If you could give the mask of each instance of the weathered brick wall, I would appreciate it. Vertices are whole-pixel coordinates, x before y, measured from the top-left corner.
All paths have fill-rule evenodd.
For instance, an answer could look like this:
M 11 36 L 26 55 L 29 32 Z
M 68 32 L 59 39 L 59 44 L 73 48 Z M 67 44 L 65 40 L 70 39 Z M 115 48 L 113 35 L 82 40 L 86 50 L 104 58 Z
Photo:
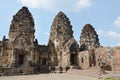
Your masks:
M 89 68 L 89 52 L 87 51 L 81 51 L 83 52 L 79 52 L 78 55 L 78 59 L 79 65 L 82 69 L 86 69 Z
M 106 66 L 110 66 L 107 68 L 110 68 L 111 66 L 112 71 L 120 72 L 120 47 L 116 47 L 112 48 L 108 47 L 102 47 L 94 49 L 95 58 L 96 64 L 95 66 L 100 67 L 101 65 L 101 63 Z M 89 68 L 90 67 L 89 63 L 90 65 L 90 61 L 89 61 L 91 50 L 87 51 L 79 52 L 78 56 L 79 60 L 79 66 L 84 69 Z M 81 61 L 82 57 L 84 61 L 83 62 L 82 64 L 82 59 Z

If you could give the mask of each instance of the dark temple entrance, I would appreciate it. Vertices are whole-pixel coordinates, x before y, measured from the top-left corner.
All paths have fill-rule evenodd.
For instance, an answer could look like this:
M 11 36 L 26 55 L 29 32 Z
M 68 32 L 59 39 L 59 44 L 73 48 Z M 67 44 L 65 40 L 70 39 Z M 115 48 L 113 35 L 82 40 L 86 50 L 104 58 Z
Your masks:
M 76 65 L 77 63 L 77 54 L 73 53 L 71 53 L 70 58 L 70 64 L 72 65 Z
M 27 51 L 16 49 L 15 50 L 15 55 L 16 53 L 15 58 L 16 58 L 15 61 L 16 67 L 18 67 L 23 66 L 26 62 L 27 54 L 26 56 L 27 52 Z
M 91 53 L 89 57 L 90 67 L 93 66 L 97 65 L 96 64 L 96 61 L 95 54 L 93 53 Z
M 76 43 L 73 43 L 70 48 L 70 65 L 77 65 L 77 58 L 78 46 L 77 47 Z
M 24 61 L 24 55 L 18 55 L 18 65 L 23 65 Z
M 42 65 L 45 66 L 47 64 L 46 59 L 47 58 L 43 58 L 42 61 Z

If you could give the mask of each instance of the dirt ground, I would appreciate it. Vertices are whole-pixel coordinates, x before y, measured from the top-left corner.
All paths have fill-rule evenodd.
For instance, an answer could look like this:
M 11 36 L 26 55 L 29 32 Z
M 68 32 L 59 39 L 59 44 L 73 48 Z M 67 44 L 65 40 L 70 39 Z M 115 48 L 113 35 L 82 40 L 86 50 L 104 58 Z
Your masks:
M 104 80 L 105 77 L 109 77 L 111 75 L 109 74 L 100 76 L 99 74 L 99 70 L 95 69 L 96 68 L 92 69 L 93 68 L 86 70 L 70 69 L 72 70 L 70 70 L 66 73 L 53 73 L 45 74 L 31 75 L 27 75 L 13 76 L 6 76 L 0 77 L 0 80 Z M 120 74 L 117 75 L 120 76 Z
M 34 75 L 20 76 L 14 76 L 4 77 L 0 77 L 0 80 L 99 80 L 97 78 L 88 76 L 79 75 L 78 73 L 78 75 L 74 74 L 76 75 L 72 74 L 67 74 L 63 73 L 65 74 L 44 74 Z

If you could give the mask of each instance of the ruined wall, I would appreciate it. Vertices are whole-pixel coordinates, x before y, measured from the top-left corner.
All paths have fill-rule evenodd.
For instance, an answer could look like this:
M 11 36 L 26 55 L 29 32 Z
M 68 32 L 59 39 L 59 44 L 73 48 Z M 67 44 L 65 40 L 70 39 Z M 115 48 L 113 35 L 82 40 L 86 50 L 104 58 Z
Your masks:
M 79 66 L 83 69 L 87 69 L 91 66 L 88 65 L 90 64 L 89 59 L 89 55 L 90 55 L 88 51 L 81 51 L 83 52 L 79 52 L 78 57 Z
M 116 72 L 120 72 L 120 66 L 119 68 L 120 64 L 120 53 L 119 55 L 120 51 L 120 47 L 116 47 L 112 48 L 108 47 L 99 47 L 101 48 L 97 48 L 93 50 L 91 50 L 79 52 L 78 57 L 79 55 L 79 66 L 84 69 L 92 67 L 91 65 L 90 67 L 91 61 L 90 63 L 91 52 L 94 53 L 95 57 L 95 65 L 92 65 L 98 67 L 99 68 L 101 66 L 105 66 L 106 70 L 111 70 Z
M 6 37 L 4 35 L 3 38 L 1 42 L 0 43 L 0 66 L 3 67 L 11 67 L 12 61 L 13 61 L 13 57 L 11 45 L 9 42 L 9 39 L 6 39 Z
M 117 71 L 120 72 L 120 66 L 119 68 L 120 64 L 120 53 L 119 55 L 120 51 L 120 47 L 116 47 L 112 48 L 108 47 L 102 47 L 104 48 L 99 48 L 95 50 L 95 53 L 97 57 L 96 60 L 98 64 L 98 66 L 100 61 L 104 63 L 106 65 L 110 65 L 113 71 Z
M 39 53 L 40 51 L 39 55 L 39 59 L 40 67 L 39 65 L 40 71 L 39 69 L 40 73 L 44 73 L 49 72 L 50 60 L 50 48 L 47 46 L 43 45 L 39 45 Z
M 114 47 L 113 49 L 113 53 L 116 53 L 112 55 L 114 56 L 112 59 L 112 64 L 111 62 L 112 68 L 115 72 L 120 72 L 120 47 Z

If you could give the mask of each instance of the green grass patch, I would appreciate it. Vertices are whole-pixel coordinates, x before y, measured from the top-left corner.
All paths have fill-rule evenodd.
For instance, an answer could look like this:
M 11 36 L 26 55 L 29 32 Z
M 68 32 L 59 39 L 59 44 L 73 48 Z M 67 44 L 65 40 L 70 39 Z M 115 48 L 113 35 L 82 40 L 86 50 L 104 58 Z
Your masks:
M 109 77 L 104 79 L 105 80 L 118 80 L 113 77 Z

